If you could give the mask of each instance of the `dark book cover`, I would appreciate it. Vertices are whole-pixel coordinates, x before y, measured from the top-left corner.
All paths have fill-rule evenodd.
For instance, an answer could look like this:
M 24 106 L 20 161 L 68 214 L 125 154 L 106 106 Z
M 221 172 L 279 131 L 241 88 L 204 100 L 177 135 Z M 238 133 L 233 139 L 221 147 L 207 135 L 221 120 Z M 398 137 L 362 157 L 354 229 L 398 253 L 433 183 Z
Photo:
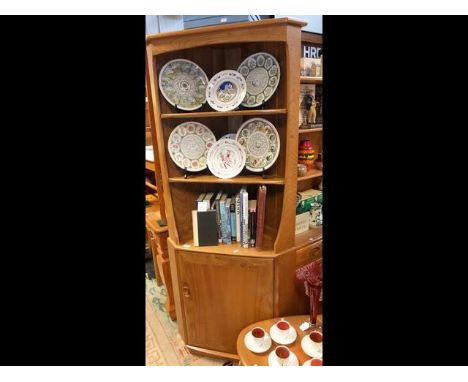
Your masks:
M 256 248 L 261 249 L 263 244 L 264 224 L 265 215 L 266 197 L 267 189 L 265 185 L 258 186 L 257 201 L 257 207 L 256 211 L 257 211 L 256 234 Z
M 257 200 L 249 200 L 249 247 L 255 247 L 256 239 L 256 214 Z
M 231 239 L 232 243 L 237 241 L 237 236 L 236 231 L 237 233 L 236 226 L 237 228 L 236 215 L 236 198 L 234 195 L 231 199 L 230 208 L 230 212 L 231 222 L 230 220 L 231 226 Z
M 205 246 L 216 245 L 218 244 L 217 225 L 216 211 L 212 210 L 206 211 L 198 211 L 197 214 L 198 236 L 198 240 L 199 246 Z
M 212 209 L 216 211 L 217 227 L 218 242 L 221 244 L 222 242 L 222 234 L 221 225 L 220 206 L 220 200 L 223 194 L 222 190 L 218 192 L 212 205 Z

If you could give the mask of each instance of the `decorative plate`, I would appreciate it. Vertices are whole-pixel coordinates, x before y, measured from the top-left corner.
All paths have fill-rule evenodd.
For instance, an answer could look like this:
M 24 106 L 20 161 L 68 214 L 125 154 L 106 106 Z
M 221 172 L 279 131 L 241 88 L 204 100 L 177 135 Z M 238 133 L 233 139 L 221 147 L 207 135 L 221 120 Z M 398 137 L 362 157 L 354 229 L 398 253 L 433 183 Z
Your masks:
M 270 335 L 273 341 L 274 341 L 278 344 L 283 345 L 289 345 L 293 343 L 296 339 L 297 337 L 297 333 L 295 329 L 291 326 L 290 327 L 288 333 L 285 335 L 282 334 L 276 326 L 276 324 L 274 324 L 270 329 Z
M 275 350 L 274 350 L 269 354 L 268 359 L 268 365 L 271 366 L 282 366 L 279 362 L 278 357 L 275 352 Z M 284 366 L 299 366 L 299 362 L 297 357 L 290 349 L 290 356 L 288 360 L 288 363 Z
M 207 160 L 210 171 L 216 176 L 220 178 L 232 178 L 238 175 L 244 167 L 246 162 L 246 155 L 244 150 L 240 144 L 236 141 L 231 139 L 221 139 L 214 144 L 209 150 Z
M 204 71 L 198 65 L 191 61 L 183 59 L 176 59 L 170 61 L 164 65 L 159 74 L 159 87 L 165 99 L 172 105 L 177 107 L 182 110 L 195 110 L 201 107 L 206 101 L 206 88 L 208 84 L 208 79 Z
M 172 159 L 178 167 L 194 172 L 201 171 L 207 167 L 207 156 L 208 150 L 216 143 L 216 137 L 208 127 L 198 122 L 184 122 L 176 127 L 172 132 L 169 137 L 167 148 Z
M 247 86 L 243 77 L 237 71 L 231 70 L 224 70 L 212 76 L 206 89 L 206 98 L 210 106 L 217 111 L 228 111 L 236 109 L 240 105 L 246 94 Z
M 244 343 L 248 350 L 249 350 L 255 353 L 263 353 L 270 349 L 271 345 L 272 345 L 272 341 L 269 335 L 265 331 L 265 334 L 260 345 L 256 344 L 254 340 L 255 338 L 252 334 L 251 330 L 245 335 L 244 339 Z
M 322 359 L 322 343 L 315 343 L 310 339 L 309 335 L 307 335 L 302 338 L 301 345 L 303 351 L 309 356 L 313 358 L 318 358 Z
M 259 106 L 268 100 L 274 93 L 278 86 L 280 78 L 280 66 L 275 57 L 270 54 L 264 52 L 260 52 L 252 55 L 245 59 L 238 68 L 238 72 L 244 77 L 247 84 L 247 93 L 241 104 L 246 107 L 255 107 Z
M 275 127 L 268 121 L 262 118 L 253 118 L 246 121 L 239 129 L 236 135 L 237 142 L 243 146 L 247 154 L 246 165 L 247 169 L 254 172 L 260 172 L 264 169 L 270 168 L 275 162 L 279 154 L 280 148 L 280 141 L 278 133 Z
M 220 138 L 221 139 L 231 139 L 236 140 L 236 134 L 234 133 L 231 133 L 227 134 Z

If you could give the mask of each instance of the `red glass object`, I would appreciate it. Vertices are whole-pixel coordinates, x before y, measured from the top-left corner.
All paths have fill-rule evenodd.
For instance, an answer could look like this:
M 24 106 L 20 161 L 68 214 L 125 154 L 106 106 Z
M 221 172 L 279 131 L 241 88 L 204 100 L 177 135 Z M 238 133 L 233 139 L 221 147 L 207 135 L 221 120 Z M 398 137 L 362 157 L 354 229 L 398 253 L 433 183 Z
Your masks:
M 297 279 L 301 281 L 305 282 L 306 288 L 306 292 L 310 299 L 310 317 L 312 325 L 316 325 L 317 321 L 318 310 L 319 310 L 320 297 L 322 286 L 322 259 L 320 259 L 297 269 L 296 274 Z

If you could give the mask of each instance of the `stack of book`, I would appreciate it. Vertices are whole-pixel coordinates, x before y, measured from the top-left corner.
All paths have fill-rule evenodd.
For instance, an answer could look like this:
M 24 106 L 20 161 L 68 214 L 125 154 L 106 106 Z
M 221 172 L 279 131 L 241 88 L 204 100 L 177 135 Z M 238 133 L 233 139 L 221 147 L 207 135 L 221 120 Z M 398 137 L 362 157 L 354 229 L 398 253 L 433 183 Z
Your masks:
M 221 190 L 217 192 L 201 193 L 195 202 L 195 210 L 192 210 L 193 242 L 195 246 L 207 246 L 211 245 L 239 243 L 241 247 L 245 248 L 254 247 L 261 248 L 263 244 L 263 235 L 265 214 L 266 196 L 266 186 L 262 185 L 258 187 L 257 195 L 257 199 L 249 199 L 249 195 L 246 187 L 242 187 L 239 193 L 230 196 Z

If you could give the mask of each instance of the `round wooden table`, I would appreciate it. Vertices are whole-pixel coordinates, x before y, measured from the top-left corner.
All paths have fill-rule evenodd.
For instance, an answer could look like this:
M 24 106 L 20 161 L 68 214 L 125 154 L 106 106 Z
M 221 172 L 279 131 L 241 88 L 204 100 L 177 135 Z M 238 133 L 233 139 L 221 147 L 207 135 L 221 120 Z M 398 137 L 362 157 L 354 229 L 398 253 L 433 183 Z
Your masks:
M 271 351 L 273 351 L 278 344 L 273 341 L 271 347 L 264 353 L 260 354 L 254 353 L 246 348 L 244 341 L 244 337 L 249 331 L 255 327 L 262 327 L 268 334 L 272 325 L 273 325 L 282 318 L 289 322 L 295 329 L 297 333 L 297 338 L 294 343 L 286 346 L 297 356 L 300 365 L 312 358 L 302 351 L 301 342 L 302 338 L 310 333 L 311 329 L 303 331 L 298 327 L 305 321 L 309 321 L 310 315 L 300 315 L 298 316 L 293 316 L 279 317 L 254 323 L 243 329 L 238 336 L 237 343 L 237 351 L 240 359 L 239 366 L 268 366 L 268 357 Z M 322 316 L 318 315 L 317 321 L 320 325 L 322 322 Z

